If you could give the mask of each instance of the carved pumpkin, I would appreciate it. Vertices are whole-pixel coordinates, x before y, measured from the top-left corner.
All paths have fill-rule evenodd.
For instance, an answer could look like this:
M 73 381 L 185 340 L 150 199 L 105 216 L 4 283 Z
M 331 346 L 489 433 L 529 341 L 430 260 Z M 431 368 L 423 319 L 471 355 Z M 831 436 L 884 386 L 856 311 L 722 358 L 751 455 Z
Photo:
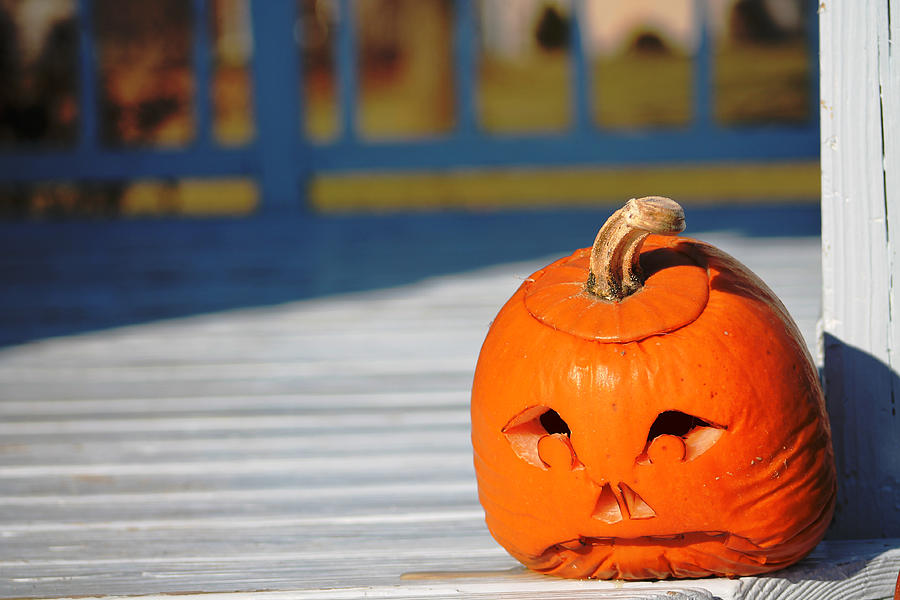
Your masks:
M 786 566 L 805 556 L 821 539 L 834 511 L 835 476 L 829 426 L 817 373 L 800 334 L 783 305 L 761 280 L 736 260 L 706 243 L 674 236 L 684 228 L 682 207 L 667 198 L 649 197 L 630 201 L 607 221 L 594 244 L 539 270 L 526 280 L 494 319 L 479 356 L 472 391 L 472 436 L 480 498 L 492 536 L 530 569 L 563 577 L 633 579 L 757 574 Z

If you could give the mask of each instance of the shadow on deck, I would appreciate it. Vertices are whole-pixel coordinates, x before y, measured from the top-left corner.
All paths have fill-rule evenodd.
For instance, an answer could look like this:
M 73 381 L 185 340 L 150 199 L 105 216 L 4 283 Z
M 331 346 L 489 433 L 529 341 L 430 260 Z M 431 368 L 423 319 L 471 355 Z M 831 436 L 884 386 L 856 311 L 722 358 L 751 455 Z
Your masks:
M 0 278 L 4 288 L 0 298 L 0 347 L 42 338 L 236 308 L 275 304 L 320 296 L 400 285 L 433 276 L 479 268 L 493 264 L 569 253 L 576 247 L 588 245 L 612 208 L 592 209 L 413 214 L 345 217 L 263 215 L 240 219 L 190 219 L 60 222 L 9 222 L 0 224 Z M 818 203 L 773 206 L 687 207 L 688 235 L 709 231 L 733 231 L 752 236 L 818 236 L 821 228 Z

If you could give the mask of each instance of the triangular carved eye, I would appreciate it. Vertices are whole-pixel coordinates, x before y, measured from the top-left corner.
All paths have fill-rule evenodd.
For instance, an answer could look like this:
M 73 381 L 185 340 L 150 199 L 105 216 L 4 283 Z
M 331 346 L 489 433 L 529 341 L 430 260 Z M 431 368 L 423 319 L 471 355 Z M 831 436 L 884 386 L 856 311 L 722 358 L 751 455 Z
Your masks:
M 574 465 L 576 461 L 573 450 L 569 441 L 570 429 L 561 416 L 554 410 L 545 406 L 533 406 L 523 411 L 514 417 L 503 427 L 502 432 L 517 455 L 528 463 L 543 469 L 567 463 L 556 456 L 559 452 L 553 452 L 554 460 L 544 460 L 539 449 L 541 439 L 549 436 L 555 439 L 555 444 L 543 444 L 549 448 L 567 448 L 571 454 L 570 467 Z
M 687 462 L 692 461 L 704 453 L 715 444 L 727 428 L 689 414 L 673 410 L 661 412 L 650 428 L 644 449 L 637 461 L 640 464 Z

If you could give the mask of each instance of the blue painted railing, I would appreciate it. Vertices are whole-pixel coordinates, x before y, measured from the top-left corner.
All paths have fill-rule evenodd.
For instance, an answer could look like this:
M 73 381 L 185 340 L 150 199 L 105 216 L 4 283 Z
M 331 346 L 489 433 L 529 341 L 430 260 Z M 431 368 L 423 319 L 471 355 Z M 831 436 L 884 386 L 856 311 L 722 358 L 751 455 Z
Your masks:
M 91 0 L 78 0 L 80 34 L 80 134 L 75 148 L 55 151 L 21 149 L 0 154 L 0 181 L 83 180 L 124 180 L 146 177 L 187 177 L 250 176 L 260 185 L 263 209 L 297 208 L 304 196 L 304 183 L 316 173 L 375 170 L 428 170 L 522 166 L 601 165 L 816 158 L 819 151 L 818 108 L 818 77 L 811 77 L 809 122 L 794 125 L 725 127 L 713 119 L 711 34 L 703 0 L 694 0 L 701 37 L 693 68 L 693 121 L 685 128 L 636 131 L 603 130 L 591 118 L 590 75 L 578 20 L 585 0 L 576 0 L 571 40 L 573 119 L 569 131 L 538 135 L 502 135 L 486 133 L 479 128 L 476 103 L 477 59 L 475 0 L 455 0 L 454 43 L 456 126 L 451 134 L 426 139 L 395 141 L 364 141 L 357 134 L 358 79 L 356 34 L 352 0 L 339 0 L 335 55 L 339 98 L 340 136 L 330 143 L 314 143 L 301 137 L 302 96 L 299 92 L 300 59 L 295 37 L 298 14 L 296 0 L 250 0 L 254 46 L 253 70 L 256 140 L 238 148 L 221 147 L 212 140 L 209 0 L 193 0 L 193 65 L 196 81 L 194 104 L 196 137 L 188 147 L 127 149 L 103 147 L 99 142 L 97 110 L 97 71 Z M 807 39 L 813 74 L 818 63 L 818 23 L 816 11 L 810 8 Z

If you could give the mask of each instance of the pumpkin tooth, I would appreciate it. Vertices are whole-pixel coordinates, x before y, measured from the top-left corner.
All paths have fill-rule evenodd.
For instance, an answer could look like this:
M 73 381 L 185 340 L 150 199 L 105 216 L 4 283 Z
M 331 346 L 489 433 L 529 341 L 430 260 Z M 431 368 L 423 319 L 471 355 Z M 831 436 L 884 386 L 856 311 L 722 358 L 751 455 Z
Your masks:
M 639 494 L 624 483 L 620 482 L 618 486 L 623 496 L 630 519 L 636 520 L 643 519 L 648 519 L 656 517 L 656 513 Z
M 623 515 L 616 496 L 609 483 L 604 484 L 598 497 L 591 517 L 607 524 L 613 524 L 623 520 Z

